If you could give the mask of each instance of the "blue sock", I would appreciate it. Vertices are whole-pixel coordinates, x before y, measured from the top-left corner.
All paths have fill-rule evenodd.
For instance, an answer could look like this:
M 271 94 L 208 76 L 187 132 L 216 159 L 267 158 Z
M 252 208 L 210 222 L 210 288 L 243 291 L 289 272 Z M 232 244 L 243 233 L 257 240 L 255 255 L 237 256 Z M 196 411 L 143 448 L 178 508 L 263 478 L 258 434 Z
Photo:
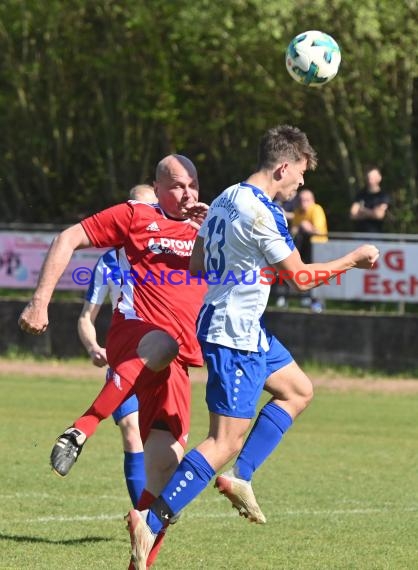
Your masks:
M 215 472 L 200 452 L 193 448 L 183 459 L 179 465 L 176 471 L 158 498 L 155 503 L 167 507 L 170 512 L 170 517 L 176 514 L 192 501 L 201 492 L 207 487 Z M 158 533 L 163 528 L 164 524 L 161 519 L 153 510 L 154 502 L 149 511 L 147 518 L 147 523 L 154 533 Z
M 136 507 L 144 489 L 145 488 L 146 478 L 144 463 L 144 452 L 131 452 L 125 451 L 124 464 L 124 470 L 126 483 L 131 500 L 134 508 Z
M 236 475 L 245 480 L 250 481 L 255 470 L 262 464 L 278 445 L 282 438 L 284 433 L 289 429 L 292 424 L 292 418 L 286 411 L 274 403 L 269 401 L 262 409 L 235 463 L 234 467 Z

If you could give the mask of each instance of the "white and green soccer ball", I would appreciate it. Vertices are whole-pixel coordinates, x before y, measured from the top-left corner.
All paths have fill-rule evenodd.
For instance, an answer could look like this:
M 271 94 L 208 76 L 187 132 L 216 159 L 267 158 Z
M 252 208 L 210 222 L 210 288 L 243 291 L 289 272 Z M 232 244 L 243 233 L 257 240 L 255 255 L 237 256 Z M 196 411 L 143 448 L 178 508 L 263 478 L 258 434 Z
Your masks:
M 341 60 L 341 52 L 338 44 L 331 36 L 323 32 L 314 30 L 310 30 L 300 34 L 293 38 L 286 51 L 286 67 L 291 77 L 296 81 L 301 84 L 312 87 L 318 87 L 327 83 L 335 77 L 338 71 Z

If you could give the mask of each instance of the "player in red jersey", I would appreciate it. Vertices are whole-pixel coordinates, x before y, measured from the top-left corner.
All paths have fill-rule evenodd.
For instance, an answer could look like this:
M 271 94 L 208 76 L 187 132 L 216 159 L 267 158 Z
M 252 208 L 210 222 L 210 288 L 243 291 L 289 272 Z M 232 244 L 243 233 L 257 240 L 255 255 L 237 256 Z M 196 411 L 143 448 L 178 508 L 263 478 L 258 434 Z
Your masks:
M 108 362 L 113 371 L 113 381 L 107 383 L 91 406 L 56 443 L 50 460 L 66 464 L 69 470 L 76 460 L 87 438 L 93 434 L 99 422 L 110 415 L 126 398 L 135 393 L 140 403 L 140 432 L 145 445 L 147 477 L 147 490 L 142 496 L 139 508 L 145 508 L 165 485 L 183 455 L 189 429 L 190 409 L 190 385 L 186 367 L 203 365 L 202 357 L 195 333 L 195 322 L 207 286 L 202 279 L 189 276 L 188 265 L 198 228 L 206 213 L 207 206 L 198 202 L 198 179 L 194 164 L 186 156 L 170 155 L 158 163 L 154 187 L 159 203 L 154 206 L 131 201 L 108 208 L 63 231 L 53 242 L 44 263 L 34 295 L 19 317 L 19 327 L 32 334 L 42 334 L 48 326 L 48 306 L 55 287 L 75 249 L 88 246 L 119 248 L 119 264 L 122 276 L 121 297 L 114 312 L 106 343 Z

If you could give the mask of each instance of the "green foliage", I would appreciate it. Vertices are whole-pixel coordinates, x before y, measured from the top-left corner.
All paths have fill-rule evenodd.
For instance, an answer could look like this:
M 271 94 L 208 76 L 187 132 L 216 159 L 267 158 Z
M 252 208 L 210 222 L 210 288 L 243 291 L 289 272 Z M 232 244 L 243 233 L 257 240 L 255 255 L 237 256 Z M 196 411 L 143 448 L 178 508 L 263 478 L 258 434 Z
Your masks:
M 347 210 L 356 189 L 363 184 L 363 169 L 367 163 L 376 163 L 383 168 L 385 187 L 392 193 L 394 205 L 387 230 L 417 232 L 417 62 L 418 10 L 416 0 L 401 0 L 394 11 L 391 0 L 301 0 L 296 4 L 286 0 L 174 1 L 159 0 L 91 1 L 87 0 L 36 2 L 5 0 L 0 4 L 0 84 L 0 194 L 5 220 L 69 222 L 125 198 L 128 188 L 140 181 L 152 181 L 155 164 L 164 154 L 175 151 L 190 155 L 199 166 L 203 198 L 209 201 L 226 185 L 248 175 L 254 166 L 257 140 L 264 129 L 279 122 L 295 123 L 307 131 L 318 152 L 321 164 L 316 172 L 308 175 L 305 183 L 316 191 L 319 201 L 326 204 L 331 230 L 349 229 Z M 343 50 L 342 70 L 332 83 L 317 91 L 293 83 L 285 71 L 284 52 L 293 35 L 307 29 L 321 29 L 333 35 Z

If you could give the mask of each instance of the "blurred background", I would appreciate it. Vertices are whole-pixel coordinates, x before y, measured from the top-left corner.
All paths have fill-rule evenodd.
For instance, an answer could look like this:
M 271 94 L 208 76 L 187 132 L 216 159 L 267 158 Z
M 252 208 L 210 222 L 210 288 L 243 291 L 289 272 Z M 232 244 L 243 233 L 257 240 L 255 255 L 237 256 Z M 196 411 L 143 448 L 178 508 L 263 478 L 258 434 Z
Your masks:
M 202 200 L 209 202 L 228 185 L 244 179 L 255 169 L 258 140 L 266 129 L 282 122 L 296 125 L 306 132 L 320 159 L 316 172 L 308 172 L 304 181 L 324 210 L 328 226 L 328 243 L 314 244 L 314 260 L 339 256 L 357 240 L 374 240 L 382 252 L 381 261 L 372 275 L 352 271 L 341 287 L 322 287 L 320 299 L 302 300 L 274 287 L 267 316 L 272 329 L 285 329 L 295 353 L 301 358 L 313 350 L 315 359 L 378 366 L 385 345 L 386 369 L 416 368 L 416 355 L 409 339 L 418 336 L 418 57 L 418 0 L 308 0 L 193 0 L 47 0 L 2 0 L 0 10 L 0 322 L 9 332 L 0 343 L 0 353 L 13 354 L 23 349 L 42 354 L 74 355 L 83 350 L 75 335 L 75 321 L 87 284 L 75 283 L 73 267 L 94 267 L 98 251 L 77 252 L 53 299 L 77 302 L 69 317 L 57 320 L 44 340 L 29 339 L 16 327 L 16 319 L 36 284 L 42 261 L 53 235 L 66 226 L 117 202 L 125 201 L 129 189 L 137 183 L 152 183 L 156 164 L 164 155 L 174 152 L 188 155 L 198 166 Z M 321 30 L 333 36 L 341 48 L 342 61 L 338 76 L 322 88 L 309 88 L 293 81 L 285 69 L 285 50 L 294 35 L 311 29 Z M 356 235 L 349 209 L 366 182 L 365 173 L 370 164 L 381 170 L 381 188 L 391 203 L 384 220 L 383 234 Z M 369 321 L 359 316 L 381 314 L 394 316 L 394 321 Z M 341 336 L 341 349 L 335 351 L 335 341 Z M 63 315 L 61 304 L 54 310 Z M 353 349 L 354 338 L 360 345 Z
M 0 7 L 0 205 L 2 222 L 68 223 L 124 199 L 129 188 L 139 182 L 152 182 L 155 165 L 162 156 L 173 151 L 190 156 L 198 165 L 203 199 L 209 201 L 226 186 L 247 176 L 255 166 L 257 142 L 264 129 L 282 122 L 294 124 L 305 130 L 319 154 L 319 169 L 306 177 L 306 186 L 313 188 L 318 201 L 325 204 L 330 231 L 350 229 L 348 210 L 358 188 L 364 185 L 364 167 L 375 163 L 382 169 L 384 189 L 391 194 L 392 205 L 385 230 L 393 232 L 417 232 L 418 64 L 417 60 L 418 10 L 417 0 L 390 1 L 356 0 L 226 0 L 123 0 L 47 0 L 2 0 Z M 331 34 L 341 46 L 342 62 L 337 78 L 319 90 L 298 85 L 288 76 L 284 63 L 285 48 L 295 34 L 315 28 Z

